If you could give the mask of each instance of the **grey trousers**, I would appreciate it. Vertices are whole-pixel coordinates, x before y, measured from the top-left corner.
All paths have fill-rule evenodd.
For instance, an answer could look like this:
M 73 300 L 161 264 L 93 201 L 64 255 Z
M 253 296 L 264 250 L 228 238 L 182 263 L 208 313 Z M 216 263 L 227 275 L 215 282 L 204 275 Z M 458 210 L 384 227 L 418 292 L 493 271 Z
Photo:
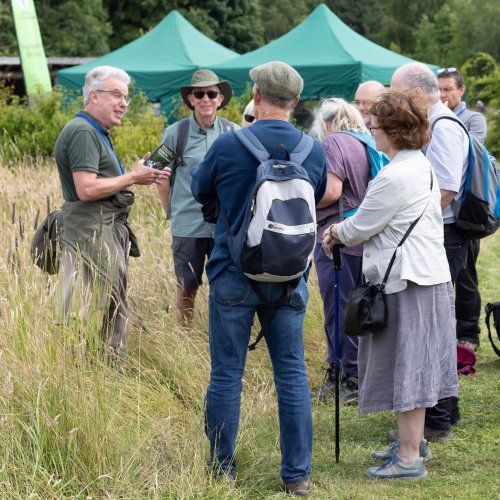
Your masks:
M 113 264 L 113 272 L 118 273 L 119 291 L 113 291 L 111 285 L 93 266 L 89 266 L 71 247 L 64 246 L 61 259 L 58 298 L 56 302 L 58 317 L 67 324 L 72 321 L 78 321 L 83 327 L 83 335 L 89 340 L 96 332 L 108 348 L 111 356 L 123 361 L 125 357 L 129 334 L 129 314 L 127 296 L 127 286 L 129 243 L 129 232 L 123 223 L 116 222 L 114 226 L 114 244 L 112 260 Z

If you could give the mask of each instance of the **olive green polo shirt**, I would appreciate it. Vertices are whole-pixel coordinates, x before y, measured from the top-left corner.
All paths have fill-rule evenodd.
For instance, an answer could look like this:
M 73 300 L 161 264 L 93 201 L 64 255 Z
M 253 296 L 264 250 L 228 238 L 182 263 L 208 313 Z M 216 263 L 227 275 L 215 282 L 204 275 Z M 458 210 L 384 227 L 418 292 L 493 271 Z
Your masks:
M 98 177 L 109 178 L 121 175 L 119 163 L 115 155 L 96 129 L 83 118 L 75 117 L 62 130 L 55 144 L 55 157 L 62 188 L 62 193 L 65 201 L 79 201 L 73 179 L 72 173 L 78 171 L 86 171 L 95 172 Z M 109 134 L 105 127 L 92 115 L 84 111 L 79 112 L 89 117 L 100 129 L 109 141 Z

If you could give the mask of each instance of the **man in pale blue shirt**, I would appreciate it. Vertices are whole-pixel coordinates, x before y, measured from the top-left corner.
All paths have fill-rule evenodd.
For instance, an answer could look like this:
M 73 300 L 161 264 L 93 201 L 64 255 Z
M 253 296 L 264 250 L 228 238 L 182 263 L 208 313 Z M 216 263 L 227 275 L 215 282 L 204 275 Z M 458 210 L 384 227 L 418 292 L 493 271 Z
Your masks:
M 207 151 L 218 136 L 225 132 L 241 128 L 235 124 L 217 116 L 217 111 L 226 105 L 232 97 L 232 90 L 228 81 L 220 81 L 215 73 L 204 68 L 193 73 L 191 84 L 180 88 L 181 95 L 185 103 L 193 112 L 190 117 L 173 124 L 166 129 L 162 142 L 178 155 L 179 159 L 173 166 L 171 183 L 164 182 L 158 188 L 162 205 L 171 222 L 172 249 L 177 285 L 177 315 L 180 322 L 186 325 L 190 323 L 193 317 L 195 298 L 199 287 L 202 283 L 202 277 L 205 259 L 209 257 L 213 247 L 213 224 L 204 220 L 200 205 L 194 198 L 191 192 L 191 170 L 203 160 Z M 181 143 L 184 143 L 183 152 L 179 151 Z
M 458 275 L 455 286 L 456 296 L 457 339 L 460 344 L 470 348 L 475 351 L 479 345 L 479 335 L 480 331 L 479 322 L 481 311 L 481 299 L 478 287 L 478 278 L 476 268 L 476 263 L 480 249 L 480 240 L 467 240 L 467 259 L 466 266 Z M 440 68 L 437 73 L 441 101 L 452 110 L 459 119 L 464 123 L 470 134 L 475 136 L 480 142 L 484 143 L 487 133 L 487 123 L 485 117 L 480 113 L 467 109 L 466 104 L 462 99 L 465 92 L 465 85 L 463 77 L 456 68 Z
M 435 172 L 441 192 L 441 206 L 443 213 L 444 243 L 453 283 L 455 283 L 460 272 L 466 267 L 467 241 L 456 229 L 456 220 L 451 205 L 453 199 L 459 199 L 463 191 L 468 161 L 469 140 L 466 133 L 459 124 L 451 120 L 439 120 L 433 129 L 431 138 L 425 153 Z M 441 116 L 455 116 L 449 108 L 441 102 L 437 77 L 424 63 L 410 63 L 400 67 L 394 74 L 391 81 L 391 89 L 416 93 L 426 102 L 429 121 L 431 125 Z M 452 436 L 451 426 L 460 422 L 458 398 L 445 398 L 439 400 L 437 405 L 432 408 L 427 408 L 424 438 L 432 440 L 441 441 Z M 393 430 L 389 436 L 395 437 Z

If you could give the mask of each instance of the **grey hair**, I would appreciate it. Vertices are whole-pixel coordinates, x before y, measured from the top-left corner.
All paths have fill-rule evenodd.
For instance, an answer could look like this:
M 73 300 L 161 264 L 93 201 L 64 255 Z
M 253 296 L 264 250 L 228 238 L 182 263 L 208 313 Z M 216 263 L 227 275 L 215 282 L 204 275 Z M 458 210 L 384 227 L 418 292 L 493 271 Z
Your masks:
M 292 103 L 296 98 L 289 100 L 282 99 L 277 97 L 269 96 L 263 93 L 255 82 L 253 87 L 259 90 L 261 96 L 261 100 L 273 106 L 290 112 L 292 108 Z
M 88 105 L 90 98 L 90 92 L 96 90 L 103 90 L 104 82 L 110 78 L 115 78 L 123 82 L 128 86 L 131 80 L 130 76 L 122 69 L 111 66 L 99 66 L 90 70 L 86 75 L 85 80 L 85 84 L 83 88 L 84 106 Z
M 330 98 L 322 100 L 320 107 L 315 112 L 315 118 L 309 134 L 322 143 L 327 135 L 325 128 L 326 123 L 330 125 L 333 132 L 349 130 L 365 133 L 369 133 L 364 121 L 359 111 L 352 105 L 342 98 Z
M 404 87 L 406 91 L 411 90 L 417 87 L 421 88 L 424 94 L 430 97 L 434 97 L 439 96 L 439 87 L 437 77 L 428 66 L 422 63 L 409 63 L 402 66 L 396 70 L 396 73 Z

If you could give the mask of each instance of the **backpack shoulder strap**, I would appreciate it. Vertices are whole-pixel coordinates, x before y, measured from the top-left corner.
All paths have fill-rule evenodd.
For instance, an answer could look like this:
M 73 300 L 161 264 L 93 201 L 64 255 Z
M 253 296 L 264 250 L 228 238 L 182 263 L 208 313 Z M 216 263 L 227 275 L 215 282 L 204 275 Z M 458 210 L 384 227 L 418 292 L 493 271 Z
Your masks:
M 225 132 L 230 131 L 234 131 L 234 124 L 228 120 L 222 117 L 219 117 L 220 120 L 222 125 Z
M 370 135 L 365 133 L 348 130 L 345 130 L 340 133 L 348 134 L 357 139 L 365 145 L 367 152 L 370 164 L 370 177 L 371 179 L 375 178 L 378 173 L 383 167 L 389 163 L 389 157 L 384 153 L 378 150 L 377 150 L 374 138 Z
M 178 129 L 177 141 L 176 146 L 176 154 L 175 167 L 178 167 L 182 162 L 182 157 L 184 153 L 187 142 L 189 131 L 190 122 L 189 118 L 184 118 L 179 122 Z
M 460 125 L 470 139 L 470 135 L 469 132 L 461 120 L 453 116 L 447 115 L 441 115 L 443 116 L 438 116 L 436 119 L 431 122 L 431 131 L 432 131 L 436 123 L 441 120 L 445 119 L 453 121 Z
M 301 134 L 301 138 L 298 143 L 294 149 L 290 154 L 290 160 L 298 164 L 302 164 L 311 152 L 314 145 L 314 141 L 311 137 L 307 135 L 302 132 Z
M 234 133 L 236 137 L 247 150 L 261 163 L 268 160 L 270 158 L 270 154 L 255 135 L 249 130 L 249 126 L 235 131 Z

